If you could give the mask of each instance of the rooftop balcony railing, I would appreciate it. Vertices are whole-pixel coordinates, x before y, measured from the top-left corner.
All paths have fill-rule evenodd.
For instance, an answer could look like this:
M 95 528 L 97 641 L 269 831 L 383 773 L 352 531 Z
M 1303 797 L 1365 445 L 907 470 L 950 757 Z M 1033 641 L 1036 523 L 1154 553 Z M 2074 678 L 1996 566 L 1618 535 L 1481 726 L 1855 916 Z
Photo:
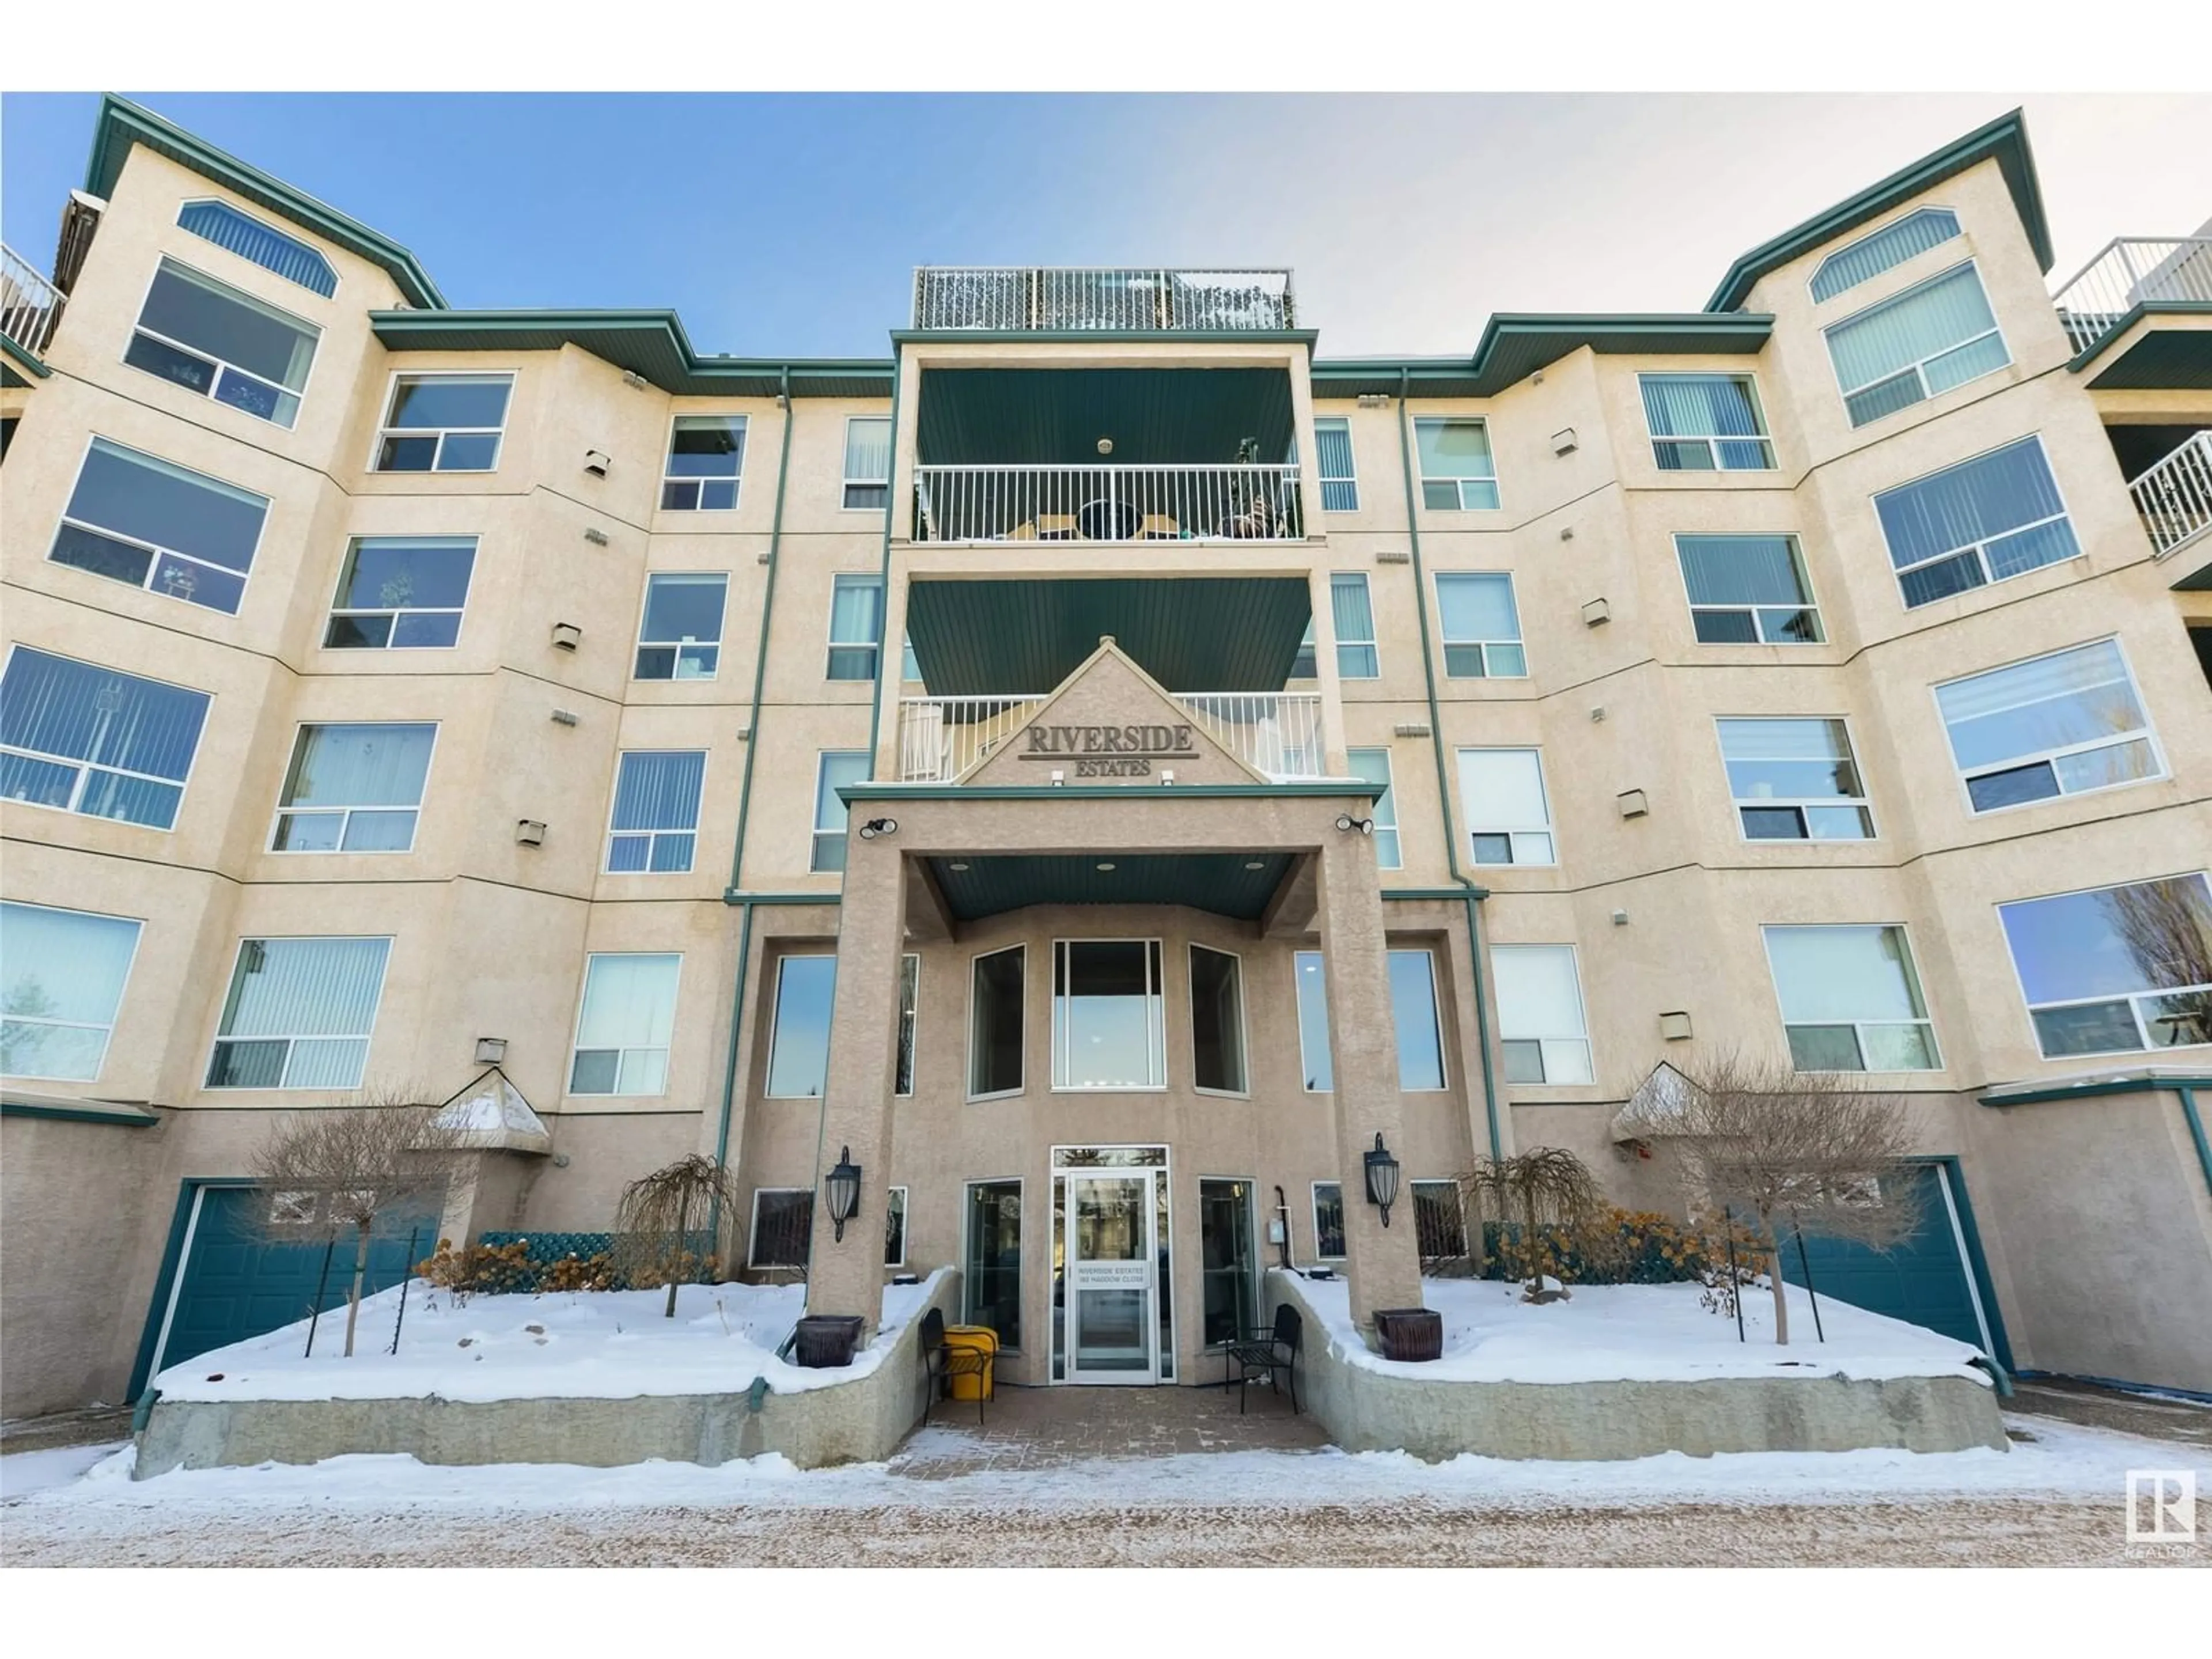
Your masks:
M 918 465 L 915 470 L 915 508 L 914 538 L 918 542 L 1199 540 L 1298 541 L 1305 533 L 1297 465 L 1232 464 L 1198 465 Z
M 1200 693 L 1178 695 L 1176 700 L 1211 738 L 1255 769 L 1278 781 L 1324 775 L 1324 744 L 1318 693 Z M 1018 741 L 1033 714 L 1048 700 L 1044 695 L 1020 696 L 908 697 L 901 700 L 899 726 L 899 776 L 902 781 L 951 781 L 1009 742 Z
M 2053 301 L 2077 355 L 2095 344 L 2136 306 L 2146 301 L 2212 301 L 2212 237 L 2169 239 L 2129 238 L 2114 240 L 2079 274 L 2060 289 Z
M 2157 556 L 2161 559 L 2212 529 L 2212 429 L 2197 433 L 2132 482 L 2129 487 Z
M 1291 273 L 1286 270 L 1196 270 L 1156 268 L 921 267 L 915 270 L 914 327 L 921 331 L 1188 332 L 1282 331 L 1296 327 Z
M 66 298 L 52 283 L 12 249 L 0 243 L 0 332 L 35 356 L 45 350 Z

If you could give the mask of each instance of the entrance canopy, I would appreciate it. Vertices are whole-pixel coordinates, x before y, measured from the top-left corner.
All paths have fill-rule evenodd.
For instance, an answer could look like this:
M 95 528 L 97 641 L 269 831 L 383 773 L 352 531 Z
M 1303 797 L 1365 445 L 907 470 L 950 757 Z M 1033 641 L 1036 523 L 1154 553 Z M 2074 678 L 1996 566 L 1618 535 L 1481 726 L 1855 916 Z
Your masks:
M 927 862 L 951 915 L 957 921 L 970 921 L 1033 905 L 1177 905 L 1241 921 L 1258 921 L 1296 860 L 1291 854 L 1187 853 L 1168 854 L 979 855 L 965 858 L 932 857 Z

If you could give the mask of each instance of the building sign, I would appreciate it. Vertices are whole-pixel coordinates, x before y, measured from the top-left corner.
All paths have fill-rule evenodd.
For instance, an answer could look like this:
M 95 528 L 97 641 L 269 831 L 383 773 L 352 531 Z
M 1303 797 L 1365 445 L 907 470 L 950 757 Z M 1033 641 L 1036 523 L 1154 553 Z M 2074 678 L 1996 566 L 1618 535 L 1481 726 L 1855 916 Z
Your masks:
M 1200 759 L 1193 740 L 1193 727 L 1187 723 L 1114 726 L 1032 725 L 1027 728 L 1019 758 L 1025 761 L 1053 763 L 1070 767 L 1075 778 L 1151 777 L 1155 762 Z

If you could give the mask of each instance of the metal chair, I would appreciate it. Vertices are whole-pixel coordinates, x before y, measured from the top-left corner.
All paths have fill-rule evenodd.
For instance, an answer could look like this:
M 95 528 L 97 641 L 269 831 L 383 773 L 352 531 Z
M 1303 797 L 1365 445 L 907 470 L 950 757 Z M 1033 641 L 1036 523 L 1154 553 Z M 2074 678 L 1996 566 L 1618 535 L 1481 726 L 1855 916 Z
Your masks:
M 950 1346 L 945 1339 L 945 1322 L 941 1310 L 933 1306 L 928 1310 L 921 1328 L 920 1346 L 927 1382 L 940 1391 L 941 1397 L 949 1397 L 952 1378 L 957 1376 L 974 1376 L 979 1377 L 977 1397 L 979 1425 L 982 1425 L 992 1381 L 993 1356 L 972 1348 Z
M 1229 1345 L 1224 1351 L 1225 1364 L 1237 1368 L 1238 1373 L 1240 1415 L 1246 1411 L 1246 1387 L 1253 1375 L 1265 1375 L 1273 1392 L 1278 1371 L 1287 1378 L 1294 1415 L 1300 1412 L 1296 1389 L 1295 1365 L 1302 1347 L 1302 1317 L 1296 1309 L 1286 1303 L 1277 1306 L 1272 1328 L 1250 1331 L 1244 1339 Z

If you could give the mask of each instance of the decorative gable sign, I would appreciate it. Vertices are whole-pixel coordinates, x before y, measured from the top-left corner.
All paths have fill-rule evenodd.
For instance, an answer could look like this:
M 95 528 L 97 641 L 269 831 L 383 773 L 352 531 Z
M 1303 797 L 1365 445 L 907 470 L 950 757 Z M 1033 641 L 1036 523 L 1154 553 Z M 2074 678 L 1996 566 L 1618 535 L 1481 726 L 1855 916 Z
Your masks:
M 1194 727 L 1187 722 L 1172 725 L 1147 724 L 1122 726 L 1034 724 L 1026 728 L 1019 756 L 1024 761 L 1056 763 L 1066 768 L 1074 779 L 1152 777 L 1157 763 L 1199 760 L 1202 756 L 1194 744 Z

